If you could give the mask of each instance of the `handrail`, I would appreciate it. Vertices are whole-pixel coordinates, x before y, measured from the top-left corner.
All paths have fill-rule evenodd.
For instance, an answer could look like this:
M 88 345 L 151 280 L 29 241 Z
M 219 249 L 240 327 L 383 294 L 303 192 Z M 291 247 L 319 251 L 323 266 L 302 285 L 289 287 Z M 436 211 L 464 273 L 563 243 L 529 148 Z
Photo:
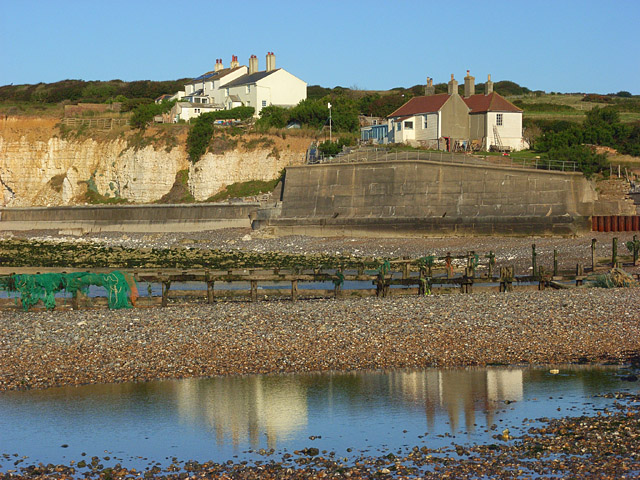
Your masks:
M 361 148 L 353 151 L 349 150 L 335 156 L 326 157 L 321 155 L 308 162 L 312 164 L 321 163 L 348 163 L 394 161 L 404 160 L 427 161 L 468 165 L 479 165 L 506 166 L 514 168 L 550 170 L 568 172 L 577 172 L 577 162 L 539 159 L 517 159 L 507 156 L 496 157 L 486 155 L 482 157 L 473 155 L 444 152 L 424 151 L 392 151 L 382 148 Z M 492 158 L 501 161 L 491 161 Z

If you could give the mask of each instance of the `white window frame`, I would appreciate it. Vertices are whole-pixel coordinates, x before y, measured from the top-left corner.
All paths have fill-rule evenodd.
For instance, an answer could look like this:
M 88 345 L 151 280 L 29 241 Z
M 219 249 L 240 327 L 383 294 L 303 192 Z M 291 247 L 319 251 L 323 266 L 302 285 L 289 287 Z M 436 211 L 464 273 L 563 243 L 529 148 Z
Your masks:
M 405 121 L 404 124 L 405 124 L 404 127 L 406 130 L 413 130 L 414 126 L 414 122 L 412 121 Z
M 502 113 L 498 113 L 496 117 L 496 125 L 499 126 L 503 126 L 503 115 Z

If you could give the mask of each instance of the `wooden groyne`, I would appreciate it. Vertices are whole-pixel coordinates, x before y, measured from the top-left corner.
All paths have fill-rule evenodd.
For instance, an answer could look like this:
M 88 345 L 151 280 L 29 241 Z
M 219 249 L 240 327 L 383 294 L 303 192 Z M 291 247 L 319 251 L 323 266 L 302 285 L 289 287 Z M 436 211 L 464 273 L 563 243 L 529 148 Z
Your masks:
M 559 289 L 580 286 L 591 277 L 614 268 L 637 265 L 640 248 L 640 242 L 636 236 L 626 246 L 633 255 L 623 257 L 618 254 L 618 242 L 615 237 L 612 242 L 611 257 L 595 258 L 596 239 L 591 242 L 591 265 L 576 263 L 575 268 L 559 270 L 558 252 L 554 250 L 552 262 L 546 259 L 550 265 L 544 266 L 539 258 L 534 243 L 531 250 L 531 266 L 526 274 L 518 274 L 513 265 L 496 265 L 494 252 L 482 255 L 472 252 L 456 255 L 430 256 L 379 261 L 377 270 L 371 268 L 372 260 L 363 261 L 361 267 L 337 268 L 313 268 L 303 265 L 290 268 L 250 268 L 219 270 L 207 269 L 121 269 L 122 273 L 131 276 L 145 295 L 133 299 L 134 306 L 141 307 L 159 305 L 164 306 L 181 301 L 194 301 L 212 304 L 219 301 L 239 300 L 254 301 L 277 298 L 287 298 L 293 301 L 311 298 L 341 298 L 349 296 L 363 296 L 428 295 L 434 293 L 471 293 L 477 290 L 511 291 L 515 288 L 539 289 L 552 288 Z M 9 289 L 9 298 L 0 299 L 0 306 L 18 309 L 21 305 L 21 300 L 12 280 L 17 275 L 92 273 L 111 273 L 110 269 L 12 268 L 4 267 L 0 269 L 0 284 L 14 286 Z M 58 298 L 56 307 L 89 308 L 106 304 L 106 298 L 95 293 L 90 297 L 82 290 L 76 290 L 71 298 L 65 297 Z

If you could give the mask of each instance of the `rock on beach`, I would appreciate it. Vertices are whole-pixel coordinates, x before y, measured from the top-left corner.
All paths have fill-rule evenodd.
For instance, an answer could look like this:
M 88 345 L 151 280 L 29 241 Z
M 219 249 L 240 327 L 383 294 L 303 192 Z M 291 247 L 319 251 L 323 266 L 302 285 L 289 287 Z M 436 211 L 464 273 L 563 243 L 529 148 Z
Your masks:
M 521 291 L 504 293 L 326 300 L 216 303 L 212 305 L 198 304 L 127 310 L 31 311 L 0 311 L 0 390 L 205 376 L 264 373 L 435 367 L 499 364 L 545 364 L 575 362 L 616 362 L 628 360 L 640 355 L 640 305 L 636 289 L 606 289 L 591 288 L 562 291 Z

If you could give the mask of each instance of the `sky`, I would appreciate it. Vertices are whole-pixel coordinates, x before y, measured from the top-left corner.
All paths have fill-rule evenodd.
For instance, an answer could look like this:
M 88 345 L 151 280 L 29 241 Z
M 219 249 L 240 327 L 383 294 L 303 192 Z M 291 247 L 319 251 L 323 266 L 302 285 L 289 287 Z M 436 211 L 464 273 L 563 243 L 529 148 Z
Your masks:
M 266 52 L 275 52 L 277 65 L 312 85 L 349 87 L 367 90 L 380 90 L 424 84 L 429 76 L 437 83 L 448 82 L 452 73 L 461 84 L 468 69 L 480 84 L 491 74 L 493 81 L 510 80 L 534 90 L 612 94 L 622 90 L 640 95 L 640 0 L 502 0 L 413 1 L 399 0 L 265 0 L 257 1 L 193 0 L 187 2 L 155 0 L 0 0 L 0 85 L 52 83 L 65 79 L 98 80 L 170 80 L 195 77 L 213 68 L 218 57 L 228 66 L 233 54 L 246 66 L 250 55 L 257 54 L 260 70 L 264 69 Z

